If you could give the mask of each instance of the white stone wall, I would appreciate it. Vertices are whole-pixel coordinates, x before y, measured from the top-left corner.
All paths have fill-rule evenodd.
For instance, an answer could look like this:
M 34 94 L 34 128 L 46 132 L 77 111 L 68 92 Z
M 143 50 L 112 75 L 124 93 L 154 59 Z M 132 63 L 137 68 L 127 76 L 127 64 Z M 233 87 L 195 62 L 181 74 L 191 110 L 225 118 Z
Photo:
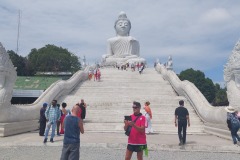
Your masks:
M 170 82 L 172 86 L 179 95 L 182 96 L 186 97 L 188 100 L 192 105 L 199 116 L 202 120 L 203 122 L 208 123 L 225 124 L 226 122 L 226 112 L 223 107 L 214 107 L 208 103 L 206 99 L 202 94 L 196 87 L 194 84 L 186 80 L 185 81 L 181 81 L 178 77 L 173 71 L 169 70 L 168 70 L 162 65 L 158 64 L 156 67 L 156 70 L 163 75 L 164 79 L 168 80 Z
M 88 79 L 88 73 L 89 67 L 85 67 L 87 68 L 83 71 L 79 71 L 72 76 L 69 80 L 63 81 L 65 80 L 60 80 L 54 83 L 32 104 L 26 105 L 12 105 L 0 104 L 1 111 L 0 114 L 0 123 L 4 123 L 15 122 L 24 121 L 35 120 L 39 119 L 39 115 L 40 107 L 41 109 L 43 103 L 46 102 L 51 105 L 51 101 L 54 99 L 58 100 L 59 97 L 67 94 L 71 92 L 74 88 L 77 85 Z

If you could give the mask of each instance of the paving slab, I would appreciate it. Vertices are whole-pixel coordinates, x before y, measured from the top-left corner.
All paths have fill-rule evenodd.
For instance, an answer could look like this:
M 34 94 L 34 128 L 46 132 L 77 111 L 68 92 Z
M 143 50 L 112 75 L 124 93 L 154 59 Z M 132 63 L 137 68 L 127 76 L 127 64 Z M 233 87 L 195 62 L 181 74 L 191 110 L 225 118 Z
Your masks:
M 186 145 L 182 146 L 178 146 L 178 138 L 177 134 L 151 134 L 147 136 L 147 141 L 149 150 L 156 151 L 160 150 L 165 151 L 179 151 L 214 152 L 219 152 L 240 153 L 240 146 L 238 147 L 232 144 L 232 141 L 225 139 L 219 138 L 219 137 L 207 134 L 199 135 L 187 135 L 187 141 Z M 121 149 L 125 149 L 127 144 L 128 137 L 123 134 L 125 133 L 100 133 L 86 132 L 83 134 L 81 134 L 81 147 L 93 147 L 102 148 Z M 30 132 L 22 134 L 5 137 L 0 137 L 0 147 L 9 147 L 32 146 L 62 146 L 63 142 L 63 135 L 54 137 L 54 143 L 47 142 L 46 144 L 43 144 L 44 137 L 40 137 L 37 131 L 33 132 Z

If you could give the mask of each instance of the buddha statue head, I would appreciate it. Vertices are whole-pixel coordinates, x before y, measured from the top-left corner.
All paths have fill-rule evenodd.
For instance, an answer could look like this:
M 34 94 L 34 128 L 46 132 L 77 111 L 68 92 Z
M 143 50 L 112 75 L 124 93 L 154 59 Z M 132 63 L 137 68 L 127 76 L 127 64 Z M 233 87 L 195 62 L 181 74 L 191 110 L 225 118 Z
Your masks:
M 115 22 L 115 25 L 114 26 L 117 36 L 129 36 L 130 31 L 131 27 L 131 23 L 129 19 L 127 18 L 126 13 L 122 11 L 122 13 L 121 11 L 118 18 Z

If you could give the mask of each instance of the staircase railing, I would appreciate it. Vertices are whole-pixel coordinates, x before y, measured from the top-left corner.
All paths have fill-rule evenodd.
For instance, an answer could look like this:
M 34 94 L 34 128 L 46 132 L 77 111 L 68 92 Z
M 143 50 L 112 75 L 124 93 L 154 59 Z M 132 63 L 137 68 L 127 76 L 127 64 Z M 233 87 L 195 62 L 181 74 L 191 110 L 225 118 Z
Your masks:
M 60 80 L 54 83 L 45 91 L 42 94 L 33 104 L 23 105 L 13 105 L 5 106 L 5 107 L 1 109 L 0 124 L 0 136 L 7 136 L 20 133 L 36 130 L 38 127 L 39 111 L 41 107 L 44 102 L 48 102 L 50 104 L 53 99 L 57 99 L 62 96 L 69 94 L 75 87 L 84 81 L 88 80 L 88 72 L 91 67 L 93 69 L 97 66 L 87 66 L 82 72 L 82 70 L 75 73 L 70 79 L 66 80 Z
M 57 99 L 61 96 L 67 95 L 69 93 L 73 90 L 75 86 L 84 81 L 88 79 L 88 71 L 90 66 L 87 66 L 84 71 L 81 70 L 75 73 L 70 79 L 66 80 L 59 80 L 52 84 L 49 88 L 45 90 L 42 94 L 33 104 L 19 105 L 14 105 L 6 106 L 6 107 L 2 109 L 2 113 L 4 113 L 0 118 L 0 123 L 18 122 L 22 121 L 35 120 L 39 118 L 39 111 L 43 103 L 46 102 L 50 104 L 53 99 Z
M 161 73 L 164 79 L 168 81 L 171 85 L 178 95 L 183 96 L 188 100 L 200 118 L 204 123 L 204 131 L 216 135 L 226 138 L 230 139 L 228 128 L 227 130 L 226 123 L 226 112 L 223 107 L 214 107 L 208 103 L 206 99 L 194 84 L 186 80 L 182 81 L 181 81 L 175 73 L 171 70 L 167 70 L 163 65 L 159 64 L 157 64 L 155 68 L 157 72 Z

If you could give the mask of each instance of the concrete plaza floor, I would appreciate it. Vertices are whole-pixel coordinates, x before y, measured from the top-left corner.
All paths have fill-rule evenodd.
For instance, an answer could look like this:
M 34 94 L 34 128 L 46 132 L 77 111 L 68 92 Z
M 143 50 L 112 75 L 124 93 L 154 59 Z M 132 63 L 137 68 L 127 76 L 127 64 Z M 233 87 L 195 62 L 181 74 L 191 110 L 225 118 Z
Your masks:
M 149 150 L 169 150 L 192 151 L 198 151 L 221 152 L 231 152 L 240 153 L 240 148 L 233 145 L 232 141 L 225 139 L 219 138 L 219 137 L 207 134 L 191 135 L 187 135 L 187 140 L 186 145 L 182 146 L 178 146 L 178 142 L 179 143 L 177 134 L 153 134 L 147 135 L 147 141 Z M 80 135 L 81 142 L 81 146 L 100 147 L 122 149 L 126 148 L 127 141 L 128 137 L 122 133 L 104 133 L 86 132 Z M 30 132 L 6 137 L 0 137 L 0 147 L 21 146 L 62 146 L 64 135 L 59 136 L 55 136 L 54 143 L 47 142 L 46 144 L 43 144 L 44 137 L 39 136 L 37 131 Z

